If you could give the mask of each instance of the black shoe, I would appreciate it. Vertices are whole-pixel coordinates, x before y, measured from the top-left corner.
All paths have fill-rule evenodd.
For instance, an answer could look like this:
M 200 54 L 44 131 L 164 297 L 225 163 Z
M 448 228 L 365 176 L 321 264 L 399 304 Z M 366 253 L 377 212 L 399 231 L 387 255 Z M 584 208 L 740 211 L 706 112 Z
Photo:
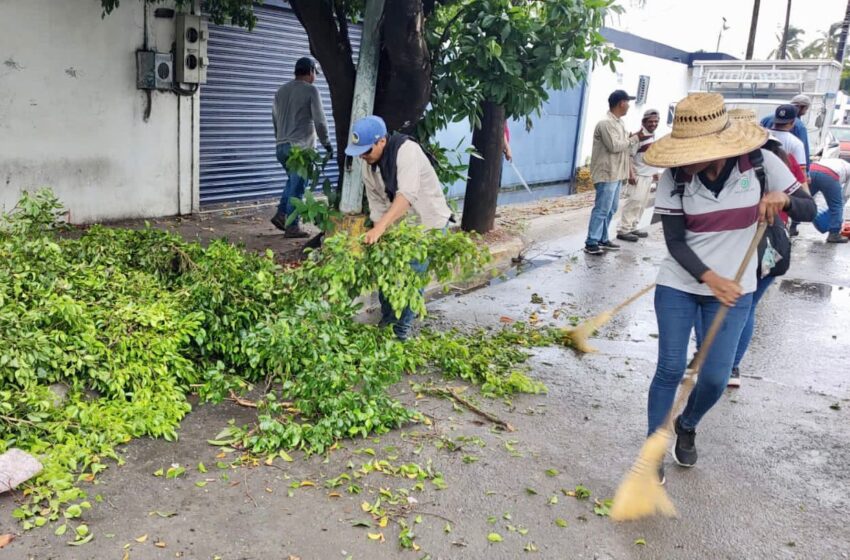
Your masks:
M 618 233 L 616 236 L 617 239 L 630 242 L 636 242 L 640 239 L 636 234 L 632 233 Z
M 612 241 L 607 241 L 603 242 L 600 242 L 599 245 L 603 250 L 610 251 L 616 251 L 620 250 L 620 246 L 611 242 Z
M 830 232 L 825 242 L 830 243 L 841 244 L 850 242 L 850 240 L 846 237 L 842 236 L 840 232 Z
M 659 485 L 665 485 L 666 481 L 665 470 L 663 462 L 662 463 L 658 469 L 658 481 Z
M 677 437 L 675 445 L 672 454 L 675 461 L 679 466 L 686 467 L 693 467 L 697 461 L 697 451 L 695 445 L 695 430 L 691 429 L 689 430 L 682 427 L 680 423 L 681 416 L 675 420 L 675 430 Z
M 285 229 L 284 238 L 306 238 L 311 235 L 307 232 L 302 230 L 297 226 L 293 227 L 289 227 Z
M 603 252 L 599 245 L 586 245 L 584 248 L 584 252 L 591 255 L 601 255 L 604 253 Z
M 270 220 L 273 225 L 278 229 L 285 232 L 287 228 L 286 223 L 286 215 L 281 213 L 276 213 Z
M 732 370 L 731 375 L 727 384 L 728 387 L 740 387 L 741 383 L 741 379 L 739 369 L 738 367 L 733 367 Z
M 640 238 L 647 238 L 649 234 L 648 233 L 644 231 L 635 230 L 630 233 Z
M 799 235 L 799 232 L 796 223 L 792 223 L 789 229 L 789 236 L 791 237 L 795 237 Z

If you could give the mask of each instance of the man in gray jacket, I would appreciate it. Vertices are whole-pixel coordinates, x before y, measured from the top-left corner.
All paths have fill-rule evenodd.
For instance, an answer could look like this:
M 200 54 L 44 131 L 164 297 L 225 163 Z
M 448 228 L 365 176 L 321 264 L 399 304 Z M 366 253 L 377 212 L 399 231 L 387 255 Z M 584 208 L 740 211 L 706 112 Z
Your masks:
M 308 180 L 287 168 L 287 162 L 293 146 L 305 149 L 314 149 L 317 134 L 329 157 L 333 157 L 333 150 L 329 138 L 327 121 L 324 113 L 318 88 L 313 84 L 316 77 L 316 67 L 314 61 L 306 56 L 296 62 L 294 79 L 280 87 L 275 96 L 272 113 L 276 139 L 276 157 L 289 176 L 275 215 L 271 220 L 272 224 L 285 232 L 285 238 L 302 238 L 310 235 L 300 229 L 297 218 L 291 225 L 286 226 L 287 217 L 294 211 L 290 198 L 302 199 Z
M 591 176 L 596 192 L 595 203 L 591 215 L 584 251 L 592 255 L 601 255 L 606 250 L 618 250 L 619 246 L 609 240 L 610 223 L 617 210 L 622 182 L 630 178 L 630 160 L 631 148 L 637 141 L 637 135 L 628 133 L 621 119 L 629 111 L 629 101 L 635 99 L 622 90 L 616 90 L 608 97 L 609 109 L 606 118 L 598 122 L 594 130 L 591 163 Z

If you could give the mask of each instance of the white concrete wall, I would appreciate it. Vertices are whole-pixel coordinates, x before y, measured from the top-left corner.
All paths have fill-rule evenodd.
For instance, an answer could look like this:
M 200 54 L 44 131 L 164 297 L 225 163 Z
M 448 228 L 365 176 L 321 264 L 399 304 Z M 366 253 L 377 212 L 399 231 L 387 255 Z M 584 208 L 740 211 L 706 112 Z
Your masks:
M 592 152 L 592 141 L 594 129 L 597 122 L 605 117 L 608 110 L 607 98 L 613 90 L 622 89 L 632 95 L 636 95 L 640 75 L 651 76 L 646 104 L 638 105 L 633 101 L 630 111 L 624 118 L 627 128 L 631 132 L 639 130 L 643 111 L 652 108 L 660 112 L 661 122 L 656 134 L 659 138 L 670 131 L 667 121 L 668 106 L 686 97 L 690 80 L 688 65 L 624 50 L 620 50 L 623 61 L 616 64 L 616 72 L 612 72 L 608 66 L 598 66 L 591 72 L 587 97 L 583 115 L 584 123 L 577 161 L 577 165 L 583 165 L 588 162 Z
M 135 87 L 135 51 L 143 47 L 144 3 L 133 0 L 124 1 L 114 13 L 102 20 L 100 3 L 95 0 L 7 0 L 0 3 L 0 207 L 7 210 L 15 204 L 22 191 L 49 185 L 71 211 L 71 222 L 78 223 L 134 217 L 147 217 L 188 213 L 197 207 L 198 96 L 181 99 L 171 93 L 153 92 L 150 119 L 143 121 L 147 95 Z M 173 19 L 153 19 L 153 8 L 148 8 L 149 49 L 169 52 L 173 41 Z

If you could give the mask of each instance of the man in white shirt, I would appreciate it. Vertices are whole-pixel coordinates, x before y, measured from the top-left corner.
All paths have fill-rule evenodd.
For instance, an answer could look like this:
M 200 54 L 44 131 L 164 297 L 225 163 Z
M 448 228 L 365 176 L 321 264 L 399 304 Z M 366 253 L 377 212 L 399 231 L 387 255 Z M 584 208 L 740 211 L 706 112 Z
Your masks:
M 806 160 L 805 147 L 803 143 L 792 131 L 795 125 L 797 118 L 797 108 L 793 105 L 789 104 L 780 106 L 776 109 L 772 127 L 770 129 L 770 134 L 780 142 L 785 152 L 793 156 L 798 163 L 804 175 L 806 174 Z
M 617 235 L 617 239 L 631 242 L 635 242 L 648 236 L 646 232 L 636 229 L 647 204 L 652 186 L 658 179 L 662 170 L 648 165 L 644 162 L 644 154 L 655 140 L 655 131 L 659 125 L 660 115 L 656 109 L 650 109 L 644 112 L 641 129 L 637 134 L 637 143 L 632 146 L 632 165 L 635 176 L 630 178 L 626 189 L 627 199 L 623 206 Z

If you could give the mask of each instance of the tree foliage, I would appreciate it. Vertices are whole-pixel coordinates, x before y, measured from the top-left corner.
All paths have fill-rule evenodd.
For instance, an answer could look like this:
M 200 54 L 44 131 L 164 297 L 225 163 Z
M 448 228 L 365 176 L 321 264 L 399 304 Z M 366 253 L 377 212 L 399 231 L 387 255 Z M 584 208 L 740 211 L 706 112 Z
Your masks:
M 474 127 L 480 127 L 482 101 L 488 101 L 504 107 L 507 118 L 524 118 L 537 111 L 548 98 L 547 89 L 566 89 L 576 86 L 585 76 L 588 63 L 613 64 L 620 60 L 617 50 L 607 45 L 599 31 L 608 13 L 619 10 L 611 0 L 454 0 L 439 9 L 429 25 L 428 39 L 434 65 L 432 84 L 431 109 L 425 119 L 424 128 L 430 134 L 450 122 L 469 117 Z

